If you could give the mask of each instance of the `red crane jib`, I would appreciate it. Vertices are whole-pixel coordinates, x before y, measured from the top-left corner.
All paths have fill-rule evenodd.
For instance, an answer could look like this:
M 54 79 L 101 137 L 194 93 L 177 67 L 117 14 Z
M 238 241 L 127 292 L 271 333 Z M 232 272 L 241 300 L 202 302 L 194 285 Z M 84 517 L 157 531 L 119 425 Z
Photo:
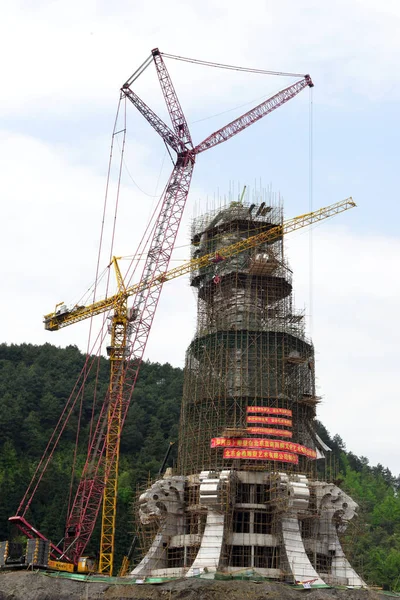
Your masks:
M 140 279 L 140 284 L 163 276 L 168 268 L 190 187 L 196 155 L 229 139 L 287 102 L 307 86 L 312 87 L 313 83 L 308 75 L 255 107 L 209 136 L 194 148 L 189 128 L 170 77 L 160 52 L 156 47 L 151 53 L 172 124 L 172 129 L 142 101 L 126 82 L 120 91 L 136 108 L 160 136 L 177 154 L 175 165 L 162 197 L 161 208 L 153 231 L 153 235 Z M 81 479 L 67 522 L 64 551 L 75 564 L 83 552 L 92 534 L 101 505 L 107 475 L 105 458 L 106 434 L 105 421 L 109 404 L 106 397 L 93 435 Z M 122 405 L 121 429 L 125 420 L 160 296 L 162 285 L 151 287 L 139 286 L 142 290 L 134 301 L 138 314 L 130 342 L 129 355 L 124 364 L 124 383 Z M 44 537 L 23 518 L 18 516 L 10 518 L 30 537 Z M 52 552 L 60 557 L 61 550 L 52 544 Z
M 14 523 L 23 534 L 30 539 L 35 538 L 39 538 L 45 541 L 49 541 L 50 547 L 50 555 L 53 560 L 59 560 L 63 556 L 63 561 L 68 562 L 69 558 L 65 555 L 63 555 L 63 551 L 50 541 L 27 521 L 24 517 L 20 516 L 14 516 L 9 518 L 10 522 Z

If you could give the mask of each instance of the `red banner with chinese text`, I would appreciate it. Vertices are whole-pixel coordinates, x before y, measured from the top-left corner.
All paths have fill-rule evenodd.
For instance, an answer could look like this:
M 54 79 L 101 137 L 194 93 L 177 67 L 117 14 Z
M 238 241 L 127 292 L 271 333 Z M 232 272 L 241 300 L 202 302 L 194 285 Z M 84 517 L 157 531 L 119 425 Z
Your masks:
M 298 464 L 298 456 L 294 454 L 286 452 L 282 452 L 267 450 L 258 450 L 230 448 L 225 448 L 223 454 L 223 458 L 234 459 L 266 460 L 285 462 L 294 464 Z
M 279 414 L 287 416 L 292 417 L 292 412 L 290 409 L 271 407 L 248 406 L 247 407 L 247 413 L 254 413 L 275 414 Z
M 288 427 L 292 427 L 292 420 L 287 419 L 278 417 L 266 417 L 255 415 L 247 415 L 247 423 L 264 423 L 272 425 L 273 424 L 279 425 L 283 425 Z
M 303 455 L 313 459 L 316 459 L 316 451 L 297 443 L 290 442 L 279 440 L 273 440 L 261 438 L 239 438 L 220 437 L 211 439 L 211 448 L 222 447 L 255 448 L 275 449 L 273 450 L 288 451 L 294 453 Z
M 273 428 L 261 427 L 247 427 L 246 430 L 249 434 L 274 435 L 272 436 L 281 437 L 292 438 L 292 432 L 288 430 L 272 429 Z

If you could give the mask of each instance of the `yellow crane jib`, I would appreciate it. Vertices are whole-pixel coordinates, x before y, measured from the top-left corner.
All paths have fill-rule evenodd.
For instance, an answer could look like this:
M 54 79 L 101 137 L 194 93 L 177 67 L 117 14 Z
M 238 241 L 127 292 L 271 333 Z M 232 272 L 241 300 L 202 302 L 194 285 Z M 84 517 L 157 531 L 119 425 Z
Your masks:
M 244 251 L 258 246 L 264 243 L 269 243 L 284 235 L 296 230 L 313 224 L 331 217 L 357 206 L 351 197 L 350 197 L 342 201 L 296 217 L 285 221 L 280 225 L 247 238 L 229 246 L 219 249 L 217 257 L 215 253 L 209 254 L 193 259 L 158 276 L 141 284 L 135 284 L 126 288 L 118 264 L 118 258 L 114 257 L 112 263 L 115 269 L 119 289 L 117 293 L 107 298 L 95 302 L 87 306 L 75 306 L 70 309 L 63 303 L 56 305 L 55 311 L 44 316 L 45 330 L 54 331 L 72 324 L 117 308 L 130 297 L 147 288 L 163 284 L 164 282 L 214 264 L 220 260 L 226 260 Z

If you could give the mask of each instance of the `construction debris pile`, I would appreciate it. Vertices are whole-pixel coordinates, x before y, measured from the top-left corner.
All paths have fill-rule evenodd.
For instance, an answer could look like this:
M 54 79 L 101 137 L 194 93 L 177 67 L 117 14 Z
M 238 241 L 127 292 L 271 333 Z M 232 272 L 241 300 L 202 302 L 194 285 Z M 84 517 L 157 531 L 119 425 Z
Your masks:
M 0 600 L 83 600 L 123 600 L 130 598 L 138 600 L 263 600 L 267 599 L 286 600 L 301 600 L 305 593 L 300 590 L 283 584 L 250 580 L 246 581 L 237 580 L 233 581 L 190 579 L 168 582 L 158 585 L 127 585 L 121 580 L 116 580 L 112 583 L 107 582 L 97 583 L 73 581 L 59 577 L 49 577 L 39 573 L 21 572 L 15 573 L 0 573 Z M 315 589 L 307 591 L 307 597 L 313 600 L 379 600 L 385 597 L 369 590 L 359 589 Z

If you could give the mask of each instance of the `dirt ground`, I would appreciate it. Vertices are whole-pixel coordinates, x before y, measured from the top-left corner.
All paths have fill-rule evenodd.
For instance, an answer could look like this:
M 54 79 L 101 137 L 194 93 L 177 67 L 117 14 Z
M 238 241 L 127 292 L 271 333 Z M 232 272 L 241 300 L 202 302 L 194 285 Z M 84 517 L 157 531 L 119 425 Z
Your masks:
M 383 597 L 372 591 L 362 590 L 323 589 L 305 590 L 299 590 L 285 584 L 265 582 L 237 581 L 222 581 L 198 579 L 181 580 L 157 585 L 124 585 L 116 583 L 89 583 L 49 577 L 42 574 L 23 571 L 0 573 L 0 600 L 126 600 L 130 599 L 139 600 L 290 600 L 326 600 L 382 600 Z

